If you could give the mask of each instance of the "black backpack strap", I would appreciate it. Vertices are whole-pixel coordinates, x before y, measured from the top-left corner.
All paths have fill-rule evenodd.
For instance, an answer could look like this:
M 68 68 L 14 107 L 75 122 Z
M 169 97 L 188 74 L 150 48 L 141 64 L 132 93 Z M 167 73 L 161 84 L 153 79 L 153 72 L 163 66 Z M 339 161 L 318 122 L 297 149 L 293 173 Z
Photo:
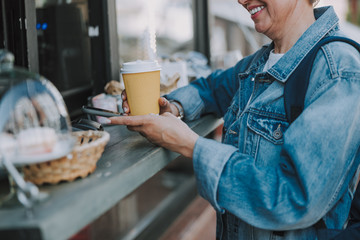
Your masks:
M 336 41 L 340 41 L 348 43 L 354 46 L 360 53 L 360 45 L 356 42 L 348 38 L 336 36 L 331 36 L 323 39 L 316 44 L 305 57 L 294 71 L 289 77 L 285 84 L 284 93 L 284 103 L 287 120 L 291 123 L 300 115 L 304 108 L 305 95 L 308 87 L 309 81 L 310 76 L 313 64 L 315 58 L 319 49 L 324 45 L 330 42 Z

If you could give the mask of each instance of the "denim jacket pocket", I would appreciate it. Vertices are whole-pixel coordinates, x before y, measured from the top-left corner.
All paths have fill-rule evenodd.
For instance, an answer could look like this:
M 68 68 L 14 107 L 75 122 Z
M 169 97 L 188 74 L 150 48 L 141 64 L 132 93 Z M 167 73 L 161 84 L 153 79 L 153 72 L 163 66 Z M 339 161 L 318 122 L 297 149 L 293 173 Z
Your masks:
M 255 113 L 253 112 L 249 114 L 249 115 L 247 123 L 248 128 L 274 144 L 279 145 L 283 144 L 284 140 L 283 139 L 284 132 L 285 132 L 289 125 L 287 121 L 283 118 L 282 117 L 278 117 L 274 114 L 263 112 L 265 113 Z

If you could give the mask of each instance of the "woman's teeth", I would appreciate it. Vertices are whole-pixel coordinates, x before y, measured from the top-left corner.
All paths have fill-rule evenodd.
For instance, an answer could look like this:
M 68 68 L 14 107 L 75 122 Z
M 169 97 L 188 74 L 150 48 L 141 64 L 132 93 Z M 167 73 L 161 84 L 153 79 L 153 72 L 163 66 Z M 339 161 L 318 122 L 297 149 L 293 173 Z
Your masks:
M 259 6 L 261 7 L 257 7 L 249 11 L 250 14 L 253 15 L 262 10 L 263 8 L 264 10 L 264 6 Z

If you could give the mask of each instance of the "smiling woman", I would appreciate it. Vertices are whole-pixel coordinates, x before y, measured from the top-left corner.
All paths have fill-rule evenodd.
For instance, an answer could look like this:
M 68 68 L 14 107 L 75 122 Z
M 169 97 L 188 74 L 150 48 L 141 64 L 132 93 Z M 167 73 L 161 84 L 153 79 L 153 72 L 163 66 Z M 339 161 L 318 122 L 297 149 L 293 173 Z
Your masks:
M 285 2 L 277 0 L 264 0 L 260 1 L 242 0 L 237 0 L 250 14 L 255 27 L 256 31 L 265 35 L 271 39 L 274 43 L 274 53 L 284 53 L 288 51 L 308 28 L 316 21 L 313 12 L 313 4 L 307 1 L 287 1 Z
M 328 43 L 319 50 L 313 63 L 305 100 L 305 109 L 293 123 L 287 120 L 284 104 L 284 89 L 287 82 L 308 53 L 315 49 L 318 42 L 328 36 L 343 36 L 333 7 L 313 8 L 317 1 L 309 0 L 237 0 L 245 10 L 245 14 L 258 32 L 271 39 L 271 43 L 263 46 L 257 52 L 242 59 L 234 66 L 222 71 L 215 71 L 206 78 L 199 78 L 187 86 L 180 88 L 160 99 L 161 115 L 114 117 L 111 123 L 127 125 L 130 130 L 137 131 L 154 143 L 192 158 L 199 194 L 213 205 L 217 213 L 217 238 L 226 240 L 255 239 L 314 240 L 319 238 L 319 228 L 342 229 L 347 221 L 356 175 L 360 160 L 359 150 L 360 142 L 359 123 L 360 99 L 360 54 L 349 44 L 337 42 Z M 224 118 L 222 143 L 200 137 L 173 115 L 178 115 L 180 111 L 174 111 L 173 100 L 183 109 L 185 121 L 197 119 L 206 114 L 212 113 Z M 124 92 L 123 105 L 131 112 Z

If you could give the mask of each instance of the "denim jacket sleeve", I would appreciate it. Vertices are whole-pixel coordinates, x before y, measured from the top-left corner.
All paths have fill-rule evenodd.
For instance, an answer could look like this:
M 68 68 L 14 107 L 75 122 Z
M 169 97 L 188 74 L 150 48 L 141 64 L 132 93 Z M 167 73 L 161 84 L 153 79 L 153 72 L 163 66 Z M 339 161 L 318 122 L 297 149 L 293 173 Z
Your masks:
M 182 104 L 185 112 L 184 114 L 185 120 L 193 120 L 198 118 L 202 115 L 208 113 L 213 113 L 220 117 L 223 116 L 232 99 L 233 95 L 235 94 L 235 90 L 237 90 L 238 82 L 236 79 L 234 68 L 230 68 L 224 71 L 222 70 L 216 70 L 206 78 L 199 78 L 187 86 L 176 90 L 166 96 L 166 98 L 178 101 Z
M 336 206 L 345 194 L 353 194 L 348 191 L 348 187 L 354 176 L 360 161 L 360 71 L 349 68 L 332 73 L 332 79 L 320 79 L 319 85 L 311 87 L 311 92 L 307 98 L 307 107 L 299 117 L 285 132 L 281 154 L 276 161 L 280 163 L 269 167 L 260 167 L 256 165 L 254 157 L 243 153 L 235 146 L 223 144 L 204 138 L 199 138 L 195 146 L 193 157 L 193 162 L 197 180 L 199 193 L 213 205 L 216 210 L 220 212 L 229 211 L 246 222 L 258 228 L 276 230 L 286 230 L 304 228 L 314 224 Z M 337 227 L 330 221 L 326 223 L 328 228 Z M 348 214 L 341 214 L 345 218 Z

